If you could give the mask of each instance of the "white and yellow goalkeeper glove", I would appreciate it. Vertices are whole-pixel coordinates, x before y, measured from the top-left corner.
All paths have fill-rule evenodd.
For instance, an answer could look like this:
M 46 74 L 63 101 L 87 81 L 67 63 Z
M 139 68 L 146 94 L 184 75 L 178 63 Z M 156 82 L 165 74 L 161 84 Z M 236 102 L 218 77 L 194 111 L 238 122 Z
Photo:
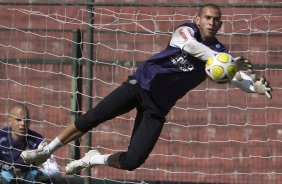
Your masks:
M 259 79 L 257 78 L 255 73 L 251 72 L 248 72 L 248 74 L 241 71 L 240 71 L 236 73 L 235 77 L 231 80 L 231 84 L 232 84 L 237 87 L 243 91 L 250 93 L 256 93 L 262 95 L 264 95 L 269 99 L 273 98 L 271 93 L 272 89 L 269 85 L 269 84 L 264 77 L 262 77 Z

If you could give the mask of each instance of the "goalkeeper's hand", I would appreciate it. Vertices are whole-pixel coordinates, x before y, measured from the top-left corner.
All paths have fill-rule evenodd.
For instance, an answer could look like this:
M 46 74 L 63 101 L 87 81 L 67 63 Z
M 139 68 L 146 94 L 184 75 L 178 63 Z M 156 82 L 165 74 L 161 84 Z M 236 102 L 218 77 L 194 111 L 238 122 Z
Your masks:
M 271 93 L 272 89 L 269 85 L 269 82 L 263 77 L 262 76 L 259 80 L 256 76 L 257 75 L 253 73 L 253 74 L 250 75 L 253 81 L 253 87 L 255 92 L 262 95 L 266 95 L 267 98 L 270 99 L 272 98 L 272 94 Z
M 245 70 L 253 72 L 253 66 L 250 60 L 243 57 L 243 56 L 239 56 L 232 59 L 236 62 L 236 63 L 238 67 L 238 70 Z
M 262 95 L 267 95 L 265 96 L 269 99 L 273 98 L 271 93 L 272 89 L 269 85 L 269 84 L 264 77 L 260 77 L 262 78 L 258 79 L 255 73 L 253 72 L 247 72 L 247 74 L 239 72 L 237 72 L 234 78 L 238 81 L 242 81 L 242 82 L 242 84 L 238 87 L 243 90 L 248 91 L 247 89 L 248 89 L 253 92 Z M 251 82 L 250 86 L 248 88 L 248 84 L 247 80 Z M 244 83 L 243 81 L 247 81 Z

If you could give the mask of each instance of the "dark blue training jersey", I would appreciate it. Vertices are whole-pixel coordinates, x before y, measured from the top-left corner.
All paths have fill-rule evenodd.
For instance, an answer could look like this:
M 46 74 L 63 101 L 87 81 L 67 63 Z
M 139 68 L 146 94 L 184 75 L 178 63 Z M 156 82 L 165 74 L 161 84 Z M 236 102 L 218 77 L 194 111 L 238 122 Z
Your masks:
M 134 76 L 144 90 L 148 91 L 151 96 L 153 101 L 164 111 L 167 113 L 175 104 L 177 100 L 181 98 L 190 90 L 194 88 L 198 85 L 205 80 L 206 76 L 205 69 L 205 62 L 185 52 L 180 48 L 168 44 L 168 46 L 162 51 L 154 55 L 146 61 L 140 65 L 134 73 Z M 211 49 L 218 52 L 227 52 L 226 48 L 216 39 L 211 43 L 208 44 L 203 41 L 200 35 L 198 28 L 195 23 L 187 23 L 180 26 L 181 27 L 183 26 L 190 27 L 193 32 L 193 36 L 198 42 L 202 43 L 207 46 Z
M 21 158 L 20 155 L 23 150 L 30 149 L 36 149 L 41 142 L 42 142 L 43 138 L 41 135 L 31 130 L 28 130 L 26 138 L 24 141 L 14 141 L 12 138 L 11 133 L 11 129 L 10 127 L 6 127 L 2 129 L 0 129 L 0 163 L 1 169 L 8 170 L 14 170 L 14 168 L 17 168 L 21 170 L 21 172 L 25 172 L 30 170 L 31 168 L 32 167 L 26 165 Z

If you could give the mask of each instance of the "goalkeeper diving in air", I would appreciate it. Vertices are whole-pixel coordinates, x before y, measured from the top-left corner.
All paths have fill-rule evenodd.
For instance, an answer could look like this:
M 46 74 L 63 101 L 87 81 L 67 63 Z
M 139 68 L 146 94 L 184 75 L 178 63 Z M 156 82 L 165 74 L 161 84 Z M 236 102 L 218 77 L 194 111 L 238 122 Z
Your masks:
M 91 150 L 81 159 L 70 162 L 65 169 L 67 174 L 74 174 L 78 173 L 85 168 L 90 168 L 97 165 L 105 165 L 116 168 L 130 171 L 135 169 L 145 162 L 155 145 L 159 137 L 166 120 L 166 116 L 172 107 L 176 104 L 177 100 L 181 98 L 189 91 L 193 89 L 204 81 L 207 77 L 205 70 L 205 63 L 209 57 L 218 53 L 228 53 L 227 49 L 217 40 L 215 36 L 222 24 L 221 17 L 221 10 L 217 5 L 211 4 L 202 5 L 198 12 L 194 23 L 186 23 L 178 27 L 173 34 L 171 39 L 166 48 L 162 51 L 154 55 L 139 66 L 129 78 L 104 98 L 101 102 L 81 116 L 73 123 L 71 123 L 56 137 L 51 142 L 41 149 L 23 151 L 21 155 L 22 159 L 28 164 L 33 164 L 38 165 L 43 163 L 58 149 L 74 140 L 78 139 L 87 132 L 104 122 L 135 109 L 137 111 L 134 125 L 128 148 L 126 151 L 112 153 L 103 155 L 96 150 Z M 242 90 L 249 93 L 257 93 L 271 99 L 271 89 L 268 83 L 263 77 L 258 80 L 254 73 L 252 64 L 249 60 L 243 57 L 234 57 L 233 60 L 237 63 L 238 71 L 230 83 Z

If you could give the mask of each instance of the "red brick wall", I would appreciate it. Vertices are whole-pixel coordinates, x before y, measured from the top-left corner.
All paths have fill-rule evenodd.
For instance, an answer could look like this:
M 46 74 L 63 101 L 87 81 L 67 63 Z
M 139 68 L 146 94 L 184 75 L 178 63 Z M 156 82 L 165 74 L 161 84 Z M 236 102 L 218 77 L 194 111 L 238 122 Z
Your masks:
M 102 167 L 92 168 L 92 177 L 128 180 L 154 180 L 188 182 L 247 183 L 279 183 L 281 176 L 282 152 L 281 147 L 282 133 L 281 119 L 280 80 L 282 73 L 280 69 L 273 67 L 274 64 L 281 68 L 281 18 L 280 13 L 282 8 L 235 8 L 230 5 L 222 9 L 224 23 L 218 37 L 230 50 L 233 55 L 243 55 L 251 59 L 254 64 L 261 64 L 267 66 L 266 70 L 257 70 L 258 74 L 266 76 L 274 89 L 272 100 L 267 100 L 262 96 L 244 93 L 230 86 L 216 84 L 210 81 L 206 81 L 181 99 L 168 115 L 166 124 L 158 142 L 150 157 L 138 170 L 130 172 Z M 87 28 L 86 16 L 87 12 L 84 6 L 28 6 L 2 5 L 1 15 L 0 54 L 0 115 L 1 121 L 5 122 L 8 107 L 15 102 L 26 102 L 31 110 L 32 127 L 50 140 L 70 122 L 71 78 L 72 73 L 71 66 L 67 63 L 72 57 L 72 29 L 82 28 L 85 32 Z M 186 7 L 178 8 L 174 6 L 168 7 L 134 7 L 122 6 L 112 7 L 95 7 L 93 67 L 93 105 L 121 83 L 133 71 L 132 62 L 141 62 L 147 58 L 165 47 L 172 31 L 180 24 L 187 21 L 191 22 L 196 12 L 196 8 Z M 92 131 L 92 145 L 103 153 L 110 153 L 117 150 L 126 150 L 134 122 L 135 112 L 133 111 L 108 122 Z M 70 153 L 68 146 L 55 153 L 62 168 L 69 160 Z M 86 33 L 84 33 L 84 48 L 83 56 L 87 58 L 87 47 Z M 86 111 L 85 105 L 87 98 L 83 85 L 83 111 Z M 232 3 L 253 3 L 253 1 L 236 1 Z M 60 64 L 48 64 L 49 60 L 55 60 Z M 19 63 L 15 63 L 14 59 L 18 59 Z M 100 62 L 111 63 L 102 65 Z M 125 65 L 129 67 L 122 67 L 118 64 Z M 201 3 L 199 0 L 191 3 Z M 83 72 L 85 78 L 85 66 Z M 86 142 L 82 137 L 82 143 Z M 82 153 L 86 150 L 82 147 Z

